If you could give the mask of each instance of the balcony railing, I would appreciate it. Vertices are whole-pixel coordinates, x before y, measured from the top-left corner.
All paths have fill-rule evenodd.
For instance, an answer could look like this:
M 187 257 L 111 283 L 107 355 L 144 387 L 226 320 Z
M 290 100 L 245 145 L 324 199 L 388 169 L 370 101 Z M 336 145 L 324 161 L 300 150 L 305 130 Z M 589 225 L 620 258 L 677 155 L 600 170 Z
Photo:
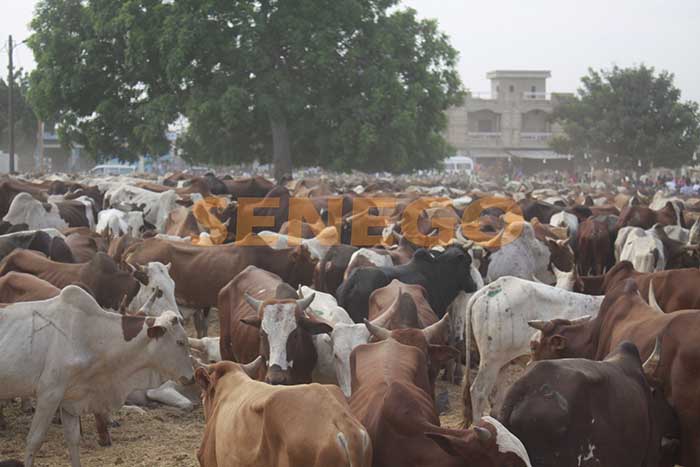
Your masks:
M 520 136 L 520 140 L 524 142 L 530 141 L 533 142 L 547 141 L 551 139 L 553 133 L 549 132 L 521 132 Z
M 524 92 L 523 95 L 523 100 L 549 100 L 551 97 L 551 95 L 545 92 Z
M 471 92 L 469 95 L 471 98 L 487 100 L 498 100 L 498 93 L 484 92 Z
M 501 132 L 469 132 L 468 135 L 469 138 L 474 140 L 491 141 L 501 141 Z

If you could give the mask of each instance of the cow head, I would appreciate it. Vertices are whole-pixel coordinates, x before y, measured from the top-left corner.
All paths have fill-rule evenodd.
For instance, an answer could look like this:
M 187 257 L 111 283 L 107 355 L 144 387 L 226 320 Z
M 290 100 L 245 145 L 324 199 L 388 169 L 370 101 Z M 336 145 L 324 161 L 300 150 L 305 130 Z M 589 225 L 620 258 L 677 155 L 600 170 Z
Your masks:
M 561 271 L 573 271 L 575 258 L 574 253 L 570 245 L 570 238 L 562 240 L 558 240 L 547 237 L 546 242 L 547 246 L 550 252 L 550 261 L 552 266 L 557 268 Z
M 192 363 L 190 357 L 187 335 L 182 325 L 182 320 L 179 315 L 172 311 L 167 311 L 156 317 L 148 317 L 144 319 L 147 335 L 149 340 L 147 351 L 155 362 L 158 370 L 166 377 L 184 384 L 191 382 L 193 375 Z
M 294 248 L 290 255 L 290 274 L 288 280 L 289 284 L 296 289 L 300 285 L 308 285 L 312 283 L 315 268 L 317 261 L 312 258 L 307 246 L 302 244 Z
M 578 332 L 590 319 L 590 315 L 573 320 L 561 319 L 556 319 L 548 322 L 542 321 L 531 321 L 527 324 L 534 329 L 540 331 L 530 343 L 531 353 L 531 361 L 535 361 L 564 358 L 571 356 L 570 344 L 572 340 L 572 336 Z
M 350 356 L 354 348 L 358 346 L 369 342 L 371 335 L 365 324 L 359 324 L 335 323 L 331 336 L 333 346 L 334 362 L 338 384 L 346 397 L 350 397 L 351 393 L 351 375 Z
M 317 356 L 312 339 L 313 335 L 332 332 L 332 326 L 312 315 L 306 315 L 305 310 L 313 301 L 315 293 L 301 300 L 287 299 L 271 299 L 263 301 L 257 300 L 246 293 L 245 298 L 250 306 L 257 310 L 258 314 L 254 319 L 243 319 L 242 322 L 259 328 L 260 332 L 260 354 L 265 358 L 268 367 L 265 381 L 274 385 L 306 383 L 311 382 L 311 372 L 316 364 Z
M 226 375 L 232 373 L 240 373 L 244 374 L 249 378 L 254 380 L 265 361 L 260 355 L 254 361 L 247 364 L 240 364 L 227 361 L 218 362 L 218 363 L 198 368 L 195 373 L 195 382 L 201 387 L 201 396 L 205 419 L 206 421 L 210 418 L 217 394 L 217 383 Z
M 436 427 L 435 431 L 425 432 L 426 436 L 433 440 L 443 450 L 454 457 L 464 459 L 465 464 L 476 465 L 483 467 L 531 467 L 530 459 L 522 442 L 499 422 L 491 417 L 485 417 L 467 430 L 455 430 Z
M 428 367 L 428 374 L 431 386 L 433 386 L 439 369 L 450 360 L 460 356 L 459 351 L 451 346 L 436 344 L 438 342 L 446 342 L 449 331 L 449 315 L 446 314 L 440 321 L 424 329 L 399 329 L 389 330 L 375 324 L 365 319 L 365 325 L 375 341 L 382 341 L 391 338 L 405 345 L 415 347 L 421 350 L 425 356 Z
M 170 263 L 166 265 L 159 262 L 150 262 L 146 266 L 140 265 L 134 266 L 130 264 L 129 265 L 133 272 L 134 276 L 140 283 L 140 289 L 130 305 L 131 308 L 140 308 L 146 315 L 155 316 L 167 310 L 171 310 L 181 316 L 174 293 L 175 289 L 175 283 L 169 273 L 171 267 Z

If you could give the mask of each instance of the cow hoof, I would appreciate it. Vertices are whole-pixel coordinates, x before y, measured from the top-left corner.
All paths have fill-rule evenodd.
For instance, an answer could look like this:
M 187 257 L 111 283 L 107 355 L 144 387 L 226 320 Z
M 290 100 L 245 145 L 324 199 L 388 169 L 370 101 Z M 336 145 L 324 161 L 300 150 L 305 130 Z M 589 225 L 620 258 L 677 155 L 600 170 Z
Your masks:
M 98 444 L 102 447 L 110 447 L 112 444 L 111 437 L 109 434 L 105 437 L 100 436 L 98 439 Z
M 117 428 L 121 426 L 121 424 L 116 420 L 112 420 L 110 424 L 111 427 L 113 428 Z

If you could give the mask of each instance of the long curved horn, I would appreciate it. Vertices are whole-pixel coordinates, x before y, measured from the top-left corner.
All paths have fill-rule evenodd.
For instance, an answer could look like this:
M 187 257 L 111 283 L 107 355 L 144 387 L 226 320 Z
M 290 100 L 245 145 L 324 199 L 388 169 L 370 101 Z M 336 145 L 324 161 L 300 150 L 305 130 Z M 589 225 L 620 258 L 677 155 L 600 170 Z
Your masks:
M 532 281 L 536 283 L 547 285 L 542 281 L 535 276 L 537 275 L 532 274 Z
M 373 324 L 368 320 L 364 318 L 364 323 L 368 330 L 374 337 L 380 341 L 386 340 L 390 337 L 391 333 L 390 331 L 380 326 Z
M 662 346 L 661 343 L 661 338 L 657 336 L 654 349 L 651 355 L 643 365 L 643 369 L 645 376 L 648 380 L 654 380 L 656 372 L 660 363 Z
M 297 300 L 296 302 L 301 311 L 303 311 L 310 306 L 310 305 L 313 301 L 315 297 L 315 293 L 312 293 L 312 294 L 302 299 Z
M 395 237 L 397 241 L 401 242 L 403 239 L 405 237 L 394 230 L 392 228 L 391 234 Z
M 660 313 L 664 313 L 662 308 L 659 305 L 655 296 L 653 285 L 653 278 L 650 280 L 649 287 L 648 302 L 650 306 Z
M 255 360 L 247 364 L 241 365 L 241 367 L 248 376 L 254 379 L 257 375 L 264 362 L 264 358 L 262 356 L 258 356 Z
M 591 315 L 585 315 L 578 318 L 572 319 L 574 320 L 569 320 L 571 326 L 572 325 L 578 325 L 590 321 L 591 317 Z
M 480 442 L 487 442 L 491 439 L 492 435 L 490 431 L 488 429 L 477 426 L 474 426 L 473 428 Z
M 462 232 L 462 226 L 461 224 L 457 226 L 455 233 L 456 238 L 460 243 L 465 244 L 469 243 L 471 241 L 470 240 L 466 238 Z
M 449 315 L 446 313 L 439 321 L 423 329 L 423 333 L 426 339 L 429 344 L 433 344 L 437 343 L 440 336 L 444 336 L 449 329 Z
M 532 321 L 528 321 L 528 326 L 540 331 L 544 331 L 548 322 L 549 321 L 538 320 L 534 320 Z
M 257 311 L 259 311 L 263 303 L 263 301 L 259 300 L 256 299 L 247 293 L 246 294 L 245 292 L 244 297 L 246 301 L 251 307 Z

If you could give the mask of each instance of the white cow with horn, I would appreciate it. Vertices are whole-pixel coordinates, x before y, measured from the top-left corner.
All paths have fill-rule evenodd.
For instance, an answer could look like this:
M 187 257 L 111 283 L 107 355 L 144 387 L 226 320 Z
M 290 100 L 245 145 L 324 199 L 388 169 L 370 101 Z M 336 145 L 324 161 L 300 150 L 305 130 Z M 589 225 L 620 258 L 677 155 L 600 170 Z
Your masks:
M 69 450 L 72 467 L 80 467 L 80 435 L 79 416 L 87 412 L 106 413 L 121 406 L 130 392 L 134 389 L 132 376 L 146 369 L 155 370 L 175 380 L 190 381 L 193 377 L 186 334 L 177 315 L 167 311 L 157 318 L 128 316 L 105 312 L 89 294 L 77 286 L 68 286 L 56 297 L 45 301 L 17 303 L 0 310 L 0 367 L 2 371 L 2 383 L 0 387 L 0 400 L 18 397 L 36 397 L 37 404 L 27 440 L 25 467 L 32 467 L 37 453 L 44 440 L 54 414 L 60 409 L 65 440 Z

